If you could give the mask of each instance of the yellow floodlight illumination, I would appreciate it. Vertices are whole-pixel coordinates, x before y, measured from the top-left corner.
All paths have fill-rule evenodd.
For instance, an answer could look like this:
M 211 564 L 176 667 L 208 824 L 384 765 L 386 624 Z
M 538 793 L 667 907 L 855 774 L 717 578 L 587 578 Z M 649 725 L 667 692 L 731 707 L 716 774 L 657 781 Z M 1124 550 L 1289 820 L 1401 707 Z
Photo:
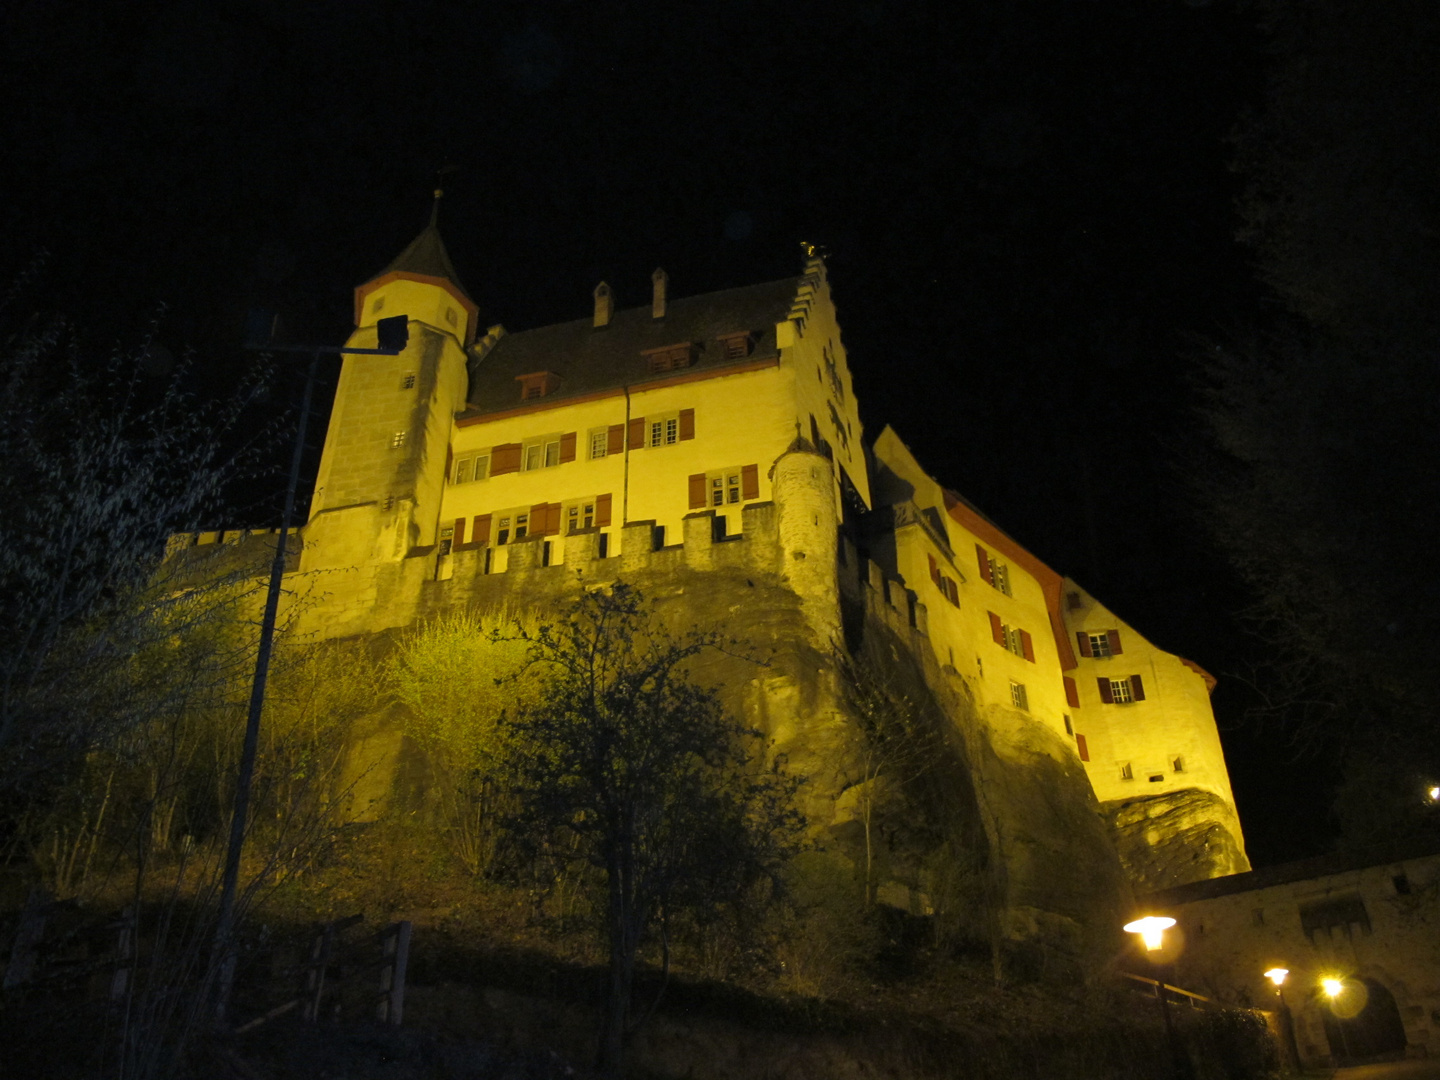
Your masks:
M 1170 917 L 1158 916 L 1147 916 L 1124 925 L 1125 932 L 1141 935 L 1148 952 L 1161 949 L 1164 931 L 1175 925 L 1176 920 Z
M 1283 985 L 1289 973 L 1288 969 L 1277 967 L 1267 970 L 1264 974 L 1275 986 L 1279 987 Z
M 1321 986 L 1325 994 L 1332 998 L 1338 997 L 1344 990 L 1344 983 L 1339 977 L 1326 977 L 1321 979 Z

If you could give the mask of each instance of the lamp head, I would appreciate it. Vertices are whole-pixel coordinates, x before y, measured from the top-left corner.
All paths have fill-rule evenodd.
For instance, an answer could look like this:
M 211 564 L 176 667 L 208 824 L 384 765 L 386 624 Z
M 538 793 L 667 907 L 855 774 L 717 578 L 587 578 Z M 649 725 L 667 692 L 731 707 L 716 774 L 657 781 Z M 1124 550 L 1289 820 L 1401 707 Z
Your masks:
M 1124 925 L 1125 932 L 1141 935 L 1148 952 L 1160 949 L 1162 945 L 1164 931 L 1175 925 L 1176 920 L 1170 917 L 1158 916 L 1147 916 Z
M 1288 974 L 1288 969 L 1278 967 L 1267 970 L 1264 974 L 1274 985 L 1278 987 L 1282 986 L 1285 981 Z
M 1344 991 L 1344 985 L 1342 980 L 1337 977 L 1326 977 L 1321 980 L 1321 986 L 1325 994 L 1332 998 L 1338 997 Z

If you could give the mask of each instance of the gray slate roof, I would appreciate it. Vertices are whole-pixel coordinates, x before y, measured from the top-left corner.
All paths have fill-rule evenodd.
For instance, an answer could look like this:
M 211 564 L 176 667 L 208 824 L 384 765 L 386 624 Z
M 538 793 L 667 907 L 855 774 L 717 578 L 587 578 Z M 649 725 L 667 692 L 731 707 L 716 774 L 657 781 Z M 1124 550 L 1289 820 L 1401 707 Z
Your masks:
M 466 298 L 470 298 L 454 269 L 436 225 L 432 221 L 377 277 L 394 272 L 405 272 L 446 279 L 456 286 Z
M 797 277 L 668 301 L 665 318 L 653 320 L 650 306 L 617 311 L 606 328 L 594 328 L 592 317 L 506 335 L 470 367 L 469 408 L 459 418 L 479 417 L 521 406 L 519 375 L 548 371 L 560 376 L 560 387 L 542 402 L 556 405 L 573 398 L 666 377 L 649 373 L 644 351 L 691 341 L 699 346 L 695 365 L 676 374 L 717 370 L 778 356 L 774 324 L 785 320 L 801 280 Z M 742 360 L 724 361 L 717 336 L 748 330 L 756 337 L 750 356 Z

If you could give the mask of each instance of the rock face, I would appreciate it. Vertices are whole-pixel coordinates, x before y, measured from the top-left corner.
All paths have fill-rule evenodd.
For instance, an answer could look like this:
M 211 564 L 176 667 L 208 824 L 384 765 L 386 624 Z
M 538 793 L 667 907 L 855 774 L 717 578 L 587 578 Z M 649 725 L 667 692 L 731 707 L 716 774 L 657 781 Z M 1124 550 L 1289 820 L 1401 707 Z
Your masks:
M 833 503 L 807 496 L 831 484 L 828 461 L 804 448 L 776 464 L 778 502 L 746 505 L 740 535 L 718 536 L 706 511 L 686 519 L 683 544 L 654 548 L 650 522 L 626 524 L 621 555 L 609 555 L 594 530 L 565 536 L 563 563 L 552 566 L 538 539 L 510 545 L 505 571 L 492 573 L 482 551 L 431 554 L 321 575 L 324 595 L 296 603 L 299 630 L 316 638 L 360 637 L 383 653 L 394 633 L 458 607 L 487 611 L 562 612 L 582 587 L 601 587 L 622 579 L 653 600 L 658 618 L 676 630 L 705 625 L 741 642 L 748 657 L 720 652 L 696 659 L 690 673 L 699 684 L 716 687 L 727 710 L 767 736 L 767 753 L 804 778 L 801 807 L 829 858 L 874 898 L 922 914 L 969 911 L 969 932 L 996 942 L 1036 941 L 1071 958 L 1106 955 L 1129 893 L 1082 766 L 1063 738 L 1019 709 L 977 706 L 972 685 L 951 666 L 941 666 L 927 637 L 924 607 L 846 539 L 837 545 L 837 522 L 820 511 Z M 348 770 L 354 818 L 362 821 L 425 797 L 414 778 L 426 774 L 392 705 L 354 729 Z M 851 690 L 857 665 L 883 678 L 929 743 L 931 761 L 870 771 L 855 768 L 856 749 L 864 746 Z M 287 595 L 304 595 L 303 572 Z
M 1192 788 L 1146 797 L 1108 802 L 1103 807 L 1123 866 L 1137 893 L 1153 892 L 1189 882 L 1248 871 L 1251 867 L 1236 838 L 1240 827 L 1234 813 L 1225 801 L 1210 792 Z

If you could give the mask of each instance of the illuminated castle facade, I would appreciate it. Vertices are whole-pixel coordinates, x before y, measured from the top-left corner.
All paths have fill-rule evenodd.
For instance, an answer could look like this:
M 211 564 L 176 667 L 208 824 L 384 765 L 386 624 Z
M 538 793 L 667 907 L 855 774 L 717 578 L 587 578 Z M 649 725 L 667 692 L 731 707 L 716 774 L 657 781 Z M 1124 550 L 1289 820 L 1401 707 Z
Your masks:
M 481 326 L 432 223 L 385 271 L 356 289 L 352 348 L 374 348 L 380 318 L 407 315 L 410 341 L 401 356 L 347 355 L 329 424 L 298 572 L 316 583 L 301 622 L 315 636 L 340 637 L 406 627 L 451 604 L 522 607 L 572 595 L 577 581 L 635 580 L 653 596 L 683 598 L 692 619 L 711 619 L 782 648 L 770 671 L 735 691 L 734 702 L 812 777 L 824 771 L 838 697 L 813 689 L 814 675 L 867 618 L 922 667 L 934 692 L 980 716 L 982 757 L 1010 779 L 975 786 L 1004 805 L 987 818 L 992 847 L 1006 846 L 1014 888 L 1033 878 L 1033 896 L 1012 901 L 1040 921 L 1048 881 L 1095 871 L 1069 866 L 1072 835 L 1102 825 L 1136 889 L 1154 888 L 1248 868 L 1203 670 L 1153 645 L 1077 584 L 1048 568 L 957 495 L 928 476 L 889 427 L 867 448 L 824 262 L 811 256 L 798 277 L 681 299 L 669 297 L 665 272 L 655 271 L 649 305 L 620 311 L 603 282 L 587 318 L 517 333 Z M 839 825 L 847 814 L 846 784 L 835 784 L 819 811 Z M 1064 796 L 1075 804 L 1073 824 L 1045 824 L 1043 806 Z

